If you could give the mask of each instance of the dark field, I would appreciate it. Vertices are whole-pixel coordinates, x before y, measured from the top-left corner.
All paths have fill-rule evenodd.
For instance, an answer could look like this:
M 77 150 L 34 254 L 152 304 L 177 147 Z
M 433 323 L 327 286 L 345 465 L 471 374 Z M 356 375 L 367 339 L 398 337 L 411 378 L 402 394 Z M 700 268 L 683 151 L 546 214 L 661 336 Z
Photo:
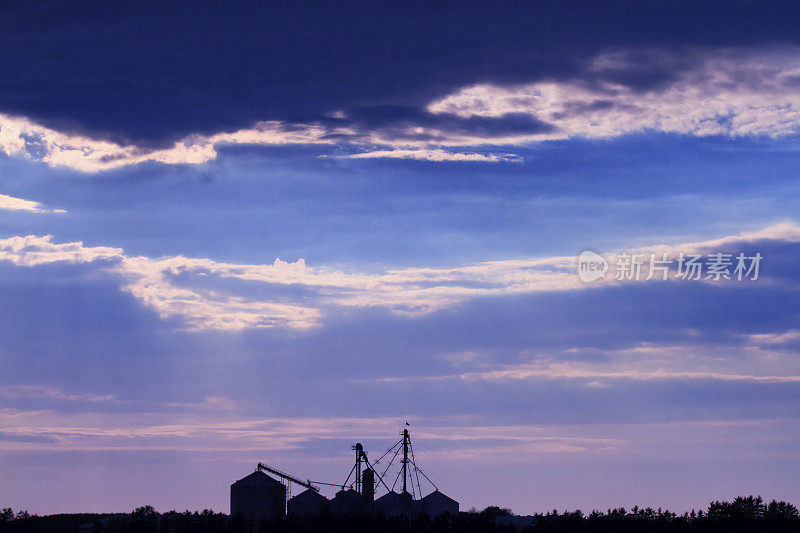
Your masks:
M 373 516 L 358 516 L 340 517 L 325 515 L 307 518 L 289 517 L 278 521 L 255 523 L 240 515 L 233 517 L 212 510 L 158 513 L 150 506 L 138 508 L 131 513 L 113 514 L 66 514 L 38 516 L 21 511 L 16 513 L 6 507 L 0 516 L 0 532 L 87 532 L 91 531 L 161 533 L 207 532 L 265 533 L 354 533 L 369 532 L 394 533 L 469 533 L 492 532 L 504 533 L 567 532 L 595 533 L 606 532 L 800 532 L 800 518 L 797 507 L 789 503 L 773 501 L 767 504 L 759 497 L 738 497 L 733 502 L 712 502 L 707 509 L 678 515 L 666 510 L 635 507 L 629 510 L 622 508 L 586 513 L 579 511 L 552 512 L 517 518 L 510 510 L 491 506 L 482 511 L 472 510 L 453 516 L 440 516 L 433 520 L 424 515 L 413 518 Z

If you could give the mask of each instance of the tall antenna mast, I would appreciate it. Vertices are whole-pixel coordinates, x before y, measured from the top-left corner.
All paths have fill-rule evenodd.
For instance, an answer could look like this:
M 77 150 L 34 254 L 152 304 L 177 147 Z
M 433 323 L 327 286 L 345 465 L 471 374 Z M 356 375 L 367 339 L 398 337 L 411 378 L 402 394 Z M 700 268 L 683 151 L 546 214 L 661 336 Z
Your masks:
M 407 492 L 407 465 L 409 461 L 408 455 L 409 447 L 409 443 L 410 437 L 408 429 L 403 429 L 403 456 L 402 465 L 403 487 L 403 492 Z

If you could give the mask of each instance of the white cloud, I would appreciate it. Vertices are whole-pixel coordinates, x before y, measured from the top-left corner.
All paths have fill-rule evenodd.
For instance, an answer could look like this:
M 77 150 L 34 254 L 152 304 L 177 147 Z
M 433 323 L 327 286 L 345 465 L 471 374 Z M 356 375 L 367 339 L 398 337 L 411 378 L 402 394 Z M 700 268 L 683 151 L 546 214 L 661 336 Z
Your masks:
M 510 86 L 480 84 L 464 88 L 430 104 L 427 109 L 434 114 L 452 114 L 462 117 L 501 117 L 510 113 L 522 113 L 557 127 L 556 131 L 529 136 L 531 141 L 575 137 L 610 137 L 647 130 L 703 136 L 713 135 L 774 137 L 797 133 L 800 127 L 800 53 L 796 48 L 779 51 L 743 51 L 728 50 L 698 53 L 703 59 L 695 66 L 679 73 L 673 82 L 643 91 L 637 91 L 625 85 L 604 79 L 603 73 L 627 68 L 631 61 L 624 52 L 598 55 L 591 68 L 601 81 L 548 81 Z
M 343 133 L 336 130 L 332 131 L 313 125 L 305 125 L 294 128 L 275 121 L 258 122 L 253 128 L 239 130 L 231 133 L 221 132 L 210 136 L 196 135 L 189 136 L 175 143 L 170 148 L 156 149 L 147 149 L 134 145 L 121 145 L 114 142 L 53 130 L 22 117 L 0 114 L 0 150 L 6 154 L 20 156 L 43 162 L 55 167 L 66 167 L 85 172 L 97 172 L 150 161 L 166 164 L 201 164 L 217 158 L 216 146 L 220 144 L 260 144 L 269 145 L 280 144 L 331 143 L 323 137 L 329 133 Z
M 602 284 L 583 285 L 575 273 L 575 257 L 549 257 L 490 261 L 444 268 L 414 268 L 390 269 L 375 273 L 345 271 L 326 267 L 309 267 L 303 259 L 291 263 L 277 259 L 271 264 L 239 264 L 179 256 L 160 258 L 127 255 L 119 248 L 85 245 L 81 242 L 55 243 L 51 236 L 28 236 L 0 239 L 0 260 L 27 267 L 62 262 L 76 264 L 95 264 L 101 269 L 122 279 L 121 288 L 164 318 L 177 318 L 189 329 L 235 330 L 276 327 L 305 329 L 318 326 L 331 307 L 381 307 L 398 314 L 417 315 L 432 312 L 480 297 L 584 289 Z M 669 249 L 685 251 L 703 249 L 724 244 L 772 239 L 794 242 L 800 241 L 800 227 L 789 222 L 756 231 L 719 239 L 673 246 Z M 272 295 L 271 289 L 288 286 L 303 287 L 305 296 Z M 250 284 L 238 292 L 226 285 L 226 291 L 218 289 L 221 280 L 236 280 Z M 252 287 L 258 287 L 264 295 L 255 298 Z M 654 246 L 649 249 L 662 250 L 668 247 Z
M 205 265 L 217 265 L 213 260 L 195 260 L 179 257 L 164 259 L 154 259 L 143 257 L 129 257 L 119 248 L 85 246 L 80 242 L 58 244 L 52 242 L 52 236 L 26 236 L 0 240 L 0 259 L 17 265 L 31 267 L 60 262 L 79 264 L 98 263 L 105 271 L 122 276 L 123 281 L 122 290 L 129 293 L 149 307 L 155 309 L 162 318 L 180 317 L 188 329 L 212 329 L 235 330 L 250 328 L 277 326 L 299 328 L 309 327 L 316 324 L 321 314 L 319 310 L 308 306 L 271 301 L 257 301 L 209 290 L 182 288 L 169 278 L 182 269 L 197 275 Z
M 492 153 L 488 154 L 458 152 L 454 152 L 440 149 L 422 149 L 403 149 L 377 150 L 368 152 L 358 153 L 346 156 L 340 156 L 341 158 L 362 159 L 387 158 L 424 160 L 433 161 L 458 161 L 481 162 L 517 162 L 522 161 L 520 157 L 513 154 L 496 154 Z
M 800 330 L 793 329 L 788 331 L 780 333 L 760 334 L 755 334 L 747 335 L 746 339 L 758 345 L 767 345 L 785 343 L 800 340 Z
M 180 256 L 158 259 L 128 256 L 119 248 L 85 246 L 80 242 L 54 243 L 51 236 L 26 236 L 0 240 L 0 259 L 17 265 L 31 267 L 58 262 L 78 264 L 97 263 L 106 271 L 121 276 L 124 290 L 155 310 L 164 318 L 180 317 L 189 329 L 213 329 L 234 330 L 265 327 L 309 328 L 318 325 L 323 315 L 323 307 L 333 305 L 355 307 L 379 306 L 405 315 L 430 312 L 479 296 L 577 288 L 580 284 L 568 269 L 569 259 L 561 258 L 486 262 L 452 269 L 430 269 L 422 268 L 390 270 L 377 274 L 340 271 L 324 267 L 310 268 L 301 260 L 289 263 L 276 259 L 274 263 L 265 265 L 220 263 L 209 259 L 193 259 Z M 220 279 L 233 279 L 262 284 L 267 288 L 274 285 L 292 285 L 303 286 L 316 293 L 314 299 L 294 301 L 282 299 L 260 300 L 214 290 L 213 282 Z M 188 276 L 196 285 L 181 285 L 177 276 Z
M 738 381 L 768 383 L 800 383 L 800 376 L 794 375 L 783 376 L 767 375 L 736 374 L 732 373 L 696 371 L 642 370 L 637 369 L 605 371 L 590 368 L 586 365 L 573 363 L 554 363 L 543 366 L 538 364 L 527 364 L 496 370 L 459 374 L 457 378 L 469 381 L 493 381 L 498 382 L 529 379 L 534 378 L 558 379 L 624 380 L 647 381 L 680 380 L 699 380 Z
M 800 375 L 769 375 L 738 373 L 719 371 L 699 371 L 635 368 L 616 368 L 610 364 L 601 365 L 578 362 L 556 362 L 546 359 L 541 361 L 508 366 L 486 371 L 477 371 L 437 376 L 390 377 L 362 380 L 380 383 L 461 381 L 471 382 L 480 381 L 501 383 L 514 381 L 537 380 L 577 380 L 588 381 L 591 386 L 599 386 L 610 381 L 626 380 L 631 381 L 697 380 L 704 381 L 723 381 L 765 383 L 800 383 Z M 658 348 L 664 355 L 673 351 L 669 347 Z M 685 363 L 684 359 L 672 361 L 673 364 Z M 626 362 L 627 366 L 634 366 L 637 362 Z M 687 347 L 683 346 L 679 349 L 686 351 Z M 649 362 L 644 360 L 637 363 Z
M 0 194 L 0 210 L 25 211 L 36 213 L 65 213 L 66 211 L 62 209 L 48 209 L 40 203 L 35 201 L 26 200 L 14 197 L 8 195 Z

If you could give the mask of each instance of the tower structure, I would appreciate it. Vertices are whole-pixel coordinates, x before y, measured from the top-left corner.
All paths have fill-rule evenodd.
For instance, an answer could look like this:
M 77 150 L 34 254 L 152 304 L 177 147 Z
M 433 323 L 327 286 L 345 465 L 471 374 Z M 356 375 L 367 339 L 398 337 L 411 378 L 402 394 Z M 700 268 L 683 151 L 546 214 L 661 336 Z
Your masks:
M 361 443 L 357 443 L 350 448 L 355 451 L 355 463 L 354 467 L 355 479 L 355 491 L 361 494 L 362 492 L 362 462 L 366 462 L 366 455 L 364 451 Z
M 402 444 L 403 450 L 402 468 L 403 486 L 403 493 L 407 492 L 407 478 L 409 458 L 408 455 L 409 449 L 410 437 L 408 429 L 404 429 L 402 434 L 403 438 Z

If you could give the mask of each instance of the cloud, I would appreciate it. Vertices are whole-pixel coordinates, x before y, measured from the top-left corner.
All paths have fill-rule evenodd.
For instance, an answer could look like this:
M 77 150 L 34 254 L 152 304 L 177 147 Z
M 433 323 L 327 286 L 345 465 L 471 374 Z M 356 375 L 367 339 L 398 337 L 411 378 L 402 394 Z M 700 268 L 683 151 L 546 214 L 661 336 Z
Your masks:
M 161 260 L 142 257 L 128 257 L 118 248 L 85 246 L 80 242 L 58 244 L 52 242 L 52 236 L 26 236 L 0 240 L 0 260 L 9 261 L 15 265 L 31 267 L 63 262 L 74 264 L 99 263 L 104 270 L 121 276 L 124 280 L 123 290 L 157 311 L 163 317 L 181 317 L 188 328 L 234 330 L 255 327 L 267 327 L 282 326 L 298 328 L 311 327 L 321 315 L 318 310 L 306 306 L 268 301 L 254 301 L 209 290 L 196 290 L 180 287 L 170 279 L 170 274 L 183 270 L 194 270 L 194 274 L 203 274 L 199 270 L 206 266 L 214 266 L 216 262 L 175 257 Z
M 52 129 L 20 116 L 0 114 L 0 151 L 58 167 L 66 167 L 85 172 L 97 172 L 146 162 L 199 165 L 217 158 L 219 146 L 312 144 L 345 146 L 363 151 L 342 157 L 357 159 L 393 158 L 448 162 L 488 162 L 517 161 L 520 157 L 507 153 L 475 153 L 467 148 L 483 146 L 520 146 L 537 142 L 578 137 L 607 138 L 647 131 L 699 136 L 776 137 L 800 133 L 800 48 L 741 48 L 689 49 L 682 51 L 655 49 L 642 51 L 612 50 L 597 54 L 584 69 L 561 77 L 506 85 L 490 82 L 466 86 L 418 107 L 395 105 L 362 107 L 314 116 L 301 123 L 267 120 L 238 131 L 188 135 L 166 148 L 145 148 Z
M 545 454 L 578 458 L 650 456 L 655 446 L 661 459 L 665 453 L 680 459 L 686 449 L 731 455 L 730 442 L 743 442 L 742 433 L 782 436 L 792 444 L 796 441 L 796 418 L 777 418 L 721 421 L 707 420 L 636 423 L 564 423 L 530 424 L 522 420 L 504 424 L 489 418 L 474 416 L 378 417 L 244 417 L 235 415 L 199 413 L 190 417 L 172 413 L 61 413 L 53 411 L 21 411 L 6 409 L 0 411 L 0 454 L 24 452 L 87 452 L 114 451 L 137 452 L 168 451 L 174 452 L 244 454 L 253 461 L 268 456 L 287 464 L 299 460 L 314 472 L 320 470 L 320 463 L 332 461 L 336 470 L 347 465 L 344 453 L 354 441 L 364 442 L 368 450 L 378 454 L 392 443 L 397 430 L 406 420 L 410 420 L 421 466 L 429 465 L 434 479 L 443 473 L 442 465 L 454 462 L 528 462 Z M 773 446 L 763 454 L 779 450 L 781 446 Z
M 358 159 L 392 158 L 395 159 L 409 159 L 433 161 L 452 161 L 456 162 L 460 161 L 475 162 L 520 162 L 521 158 L 513 154 L 490 154 L 455 152 L 439 149 L 394 149 L 390 150 L 378 150 L 353 154 L 339 157 L 343 158 Z
M 502 382 L 535 378 L 556 379 L 571 379 L 590 380 L 590 384 L 596 385 L 598 381 L 615 380 L 654 381 L 664 382 L 665 380 L 740 381 L 762 383 L 800 383 L 800 376 L 794 375 L 784 376 L 739 374 L 716 372 L 655 370 L 651 371 L 631 370 L 602 371 L 580 363 L 555 363 L 542 365 L 543 364 L 524 364 L 491 371 L 465 373 L 456 375 L 428 378 L 432 380 L 451 379 L 459 379 L 467 381 L 481 381 Z M 401 381 L 414 378 L 387 378 L 383 381 Z
M 222 132 L 212 135 L 191 135 L 177 142 L 168 148 L 149 149 L 133 145 L 123 145 L 113 142 L 59 131 L 43 126 L 23 117 L 0 114 L 0 150 L 6 154 L 25 157 L 35 161 L 41 161 L 53 167 L 66 167 L 85 172 L 97 172 L 150 161 L 165 164 L 201 164 L 217 158 L 216 146 L 227 144 L 245 144 L 266 145 L 283 144 L 332 143 L 324 136 L 341 132 L 311 125 L 297 126 L 271 121 L 259 122 L 251 128 L 228 133 Z
M 27 450 L 93 451 L 114 450 L 252 451 L 269 452 L 289 451 L 323 435 L 328 439 L 346 439 L 383 437 L 393 434 L 400 423 L 396 418 L 345 418 L 341 417 L 321 418 L 256 418 L 209 412 L 203 407 L 198 411 L 188 413 L 138 412 L 129 410 L 124 413 L 66 413 L 50 410 L 29 411 L 12 409 L 0 409 L 0 427 L 5 435 L 15 438 L 0 439 L 0 453 Z
M 0 386 L 0 398 L 7 400 L 49 400 L 63 402 L 76 402 L 107 403 L 115 401 L 116 397 L 113 395 L 101 395 L 86 393 L 67 393 L 58 388 L 54 387 L 34 385 L 8 385 L 6 386 Z
M 0 194 L 0 210 L 25 211 L 36 213 L 65 213 L 66 211 L 62 209 L 46 209 L 41 203 L 33 201 L 18 198 L 2 194 Z
M 620 80 L 620 73 L 634 71 L 641 59 L 623 51 L 600 54 L 594 59 L 586 76 L 580 79 L 502 86 L 488 83 L 466 87 L 431 103 L 427 108 L 431 113 L 456 115 L 462 117 L 501 117 L 511 114 L 525 114 L 557 127 L 555 131 L 529 136 L 530 140 L 540 140 L 579 137 L 604 138 L 649 130 L 698 136 L 721 135 L 734 137 L 745 136 L 775 137 L 799 133 L 800 124 L 800 53 L 796 49 L 743 51 L 731 49 L 692 53 L 700 58 L 695 65 L 676 73 L 674 78 L 654 87 L 642 90 Z M 656 58 L 660 53 L 654 50 L 649 56 Z
M 0 259 L 18 266 L 33 267 L 56 263 L 96 264 L 101 270 L 122 278 L 122 289 L 165 318 L 178 318 L 187 329 L 236 330 L 273 327 L 305 329 L 317 326 L 333 308 L 383 308 L 400 315 L 420 315 L 447 308 L 476 298 L 586 289 L 590 287 L 618 283 L 612 279 L 590 286 L 581 283 L 575 275 L 575 257 L 552 257 L 490 261 L 447 268 L 414 268 L 390 269 L 376 273 L 346 271 L 327 267 L 309 267 L 303 259 L 292 263 L 277 259 L 271 264 L 238 264 L 179 256 L 160 258 L 129 256 L 120 248 L 87 246 L 80 242 L 54 243 L 52 236 L 25 236 L 0 240 Z M 683 251 L 705 249 L 714 246 L 769 240 L 800 242 L 800 227 L 790 223 L 783 223 L 760 230 L 714 240 L 671 247 Z M 286 292 L 286 288 L 303 289 L 298 292 Z M 653 250 L 663 250 L 665 246 L 654 246 Z M 231 287 L 231 280 L 240 284 Z
M 220 396 L 207 396 L 200 402 L 190 403 L 192 402 L 173 402 L 166 404 L 169 407 L 184 409 L 203 410 L 234 411 L 237 406 L 236 402 L 228 398 Z
M 164 317 L 180 317 L 189 329 L 211 329 L 232 330 L 269 327 L 307 328 L 318 325 L 326 306 L 334 305 L 352 307 L 379 306 L 403 314 L 427 313 L 476 296 L 543 290 L 559 290 L 578 287 L 575 276 L 565 270 L 552 270 L 559 262 L 565 267 L 564 260 L 497 261 L 450 269 L 412 269 L 390 270 L 380 274 L 345 272 L 324 267 L 308 268 L 303 259 L 290 263 L 276 259 L 272 265 L 233 264 L 178 256 L 159 259 L 128 256 L 119 248 L 85 246 L 80 242 L 54 243 L 51 236 L 26 236 L 0 240 L 0 259 L 21 266 L 32 267 L 61 262 L 76 264 L 97 263 L 104 270 L 122 277 L 124 290 Z M 275 296 L 271 299 L 255 299 L 214 289 L 214 282 L 227 279 L 256 283 L 266 289 L 293 286 L 303 287 L 313 292 L 314 300 L 291 301 L 286 296 Z M 193 284 L 182 283 L 188 276 Z
M 758 334 L 748 335 L 747 339 L 757 344 L 777 345 L 800 339 L 800 330 L 791 330 L 786 332 L 766 334 Z
M 190 420 L 181 414 L 144 413 L 58 413 L 51 411 L 34 411 L 0 410 L 0 424 L 4 437 L 0 439 L 0 452 L 57 450 L 61 451 L 144 450 L 255 452 L 285 453 L 311 446 L 322 440 L 335 441 L 372 440 L 389 444 L 398 427 L 408 420 L 416 427 L 417 416 L 379 418 L 359 417 L 251 418 L 226 414 L 224 420 L 219 416 L 197 413 Z M 450 459 L 460 460 L 469 458 L 493 444 L 498 451 L 513 452 L 584 453 L 592 451 L 609 451 L 625 444 L 624 439 L 592 436 L 585 431 L 576 431 L 556 426 L 543 427 L 488 425 L 473 417 L 441 419 L 426 417 L 424 426 L 414 434 L 428 445 L 424 455 L 428 460 L 455 453 Z M 328 458 L 339 459 L 339 453 L 332 453 Z M 327 458 L 316 453 L 316 460 Z
M 446 354 L 443 358 L 455 369 L 467 365 L 470 370 L 440 374 L 419 374 L 369 378 L 354 378 L 349 381 L 356 383 L 423 385 L 427 383 L 456 386 L 478 383 L 498 384 L 559 382 L 566 386 L 614 388 L 618 390 L 622 382 L 684 383 L 757 385 L 762 384 L 800 384 L 800 367 L 796 363 L 796 353 L 776 351 L 775 343 L 797 338 L 797 330 L 766 334 L 736 334 L 710 341 L 678 334 L 674 325 L 664 324 L 669 341 L 659 342 L 636 340 L 634 334 L 619 346 L 602 349 L 593 347 L 588 339 L 561 339 L 557 345 L 543 346 L 530 345 L 528 349 L 520 349 L 510 363 L 503 363 L 490 353 L 473 352 L 467 360 L 455 360 Z M 586 324 L 586 328 L 593 328 L 596 324 Z M 609 327 L 608 333 L 618 334 Z M 580 322 L 583 317 L 575 317 Z M 750 342 L 742 343 L 742 338 Z

